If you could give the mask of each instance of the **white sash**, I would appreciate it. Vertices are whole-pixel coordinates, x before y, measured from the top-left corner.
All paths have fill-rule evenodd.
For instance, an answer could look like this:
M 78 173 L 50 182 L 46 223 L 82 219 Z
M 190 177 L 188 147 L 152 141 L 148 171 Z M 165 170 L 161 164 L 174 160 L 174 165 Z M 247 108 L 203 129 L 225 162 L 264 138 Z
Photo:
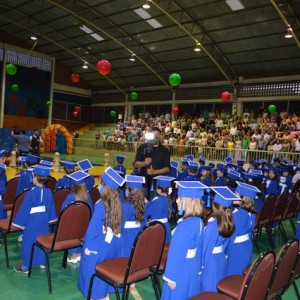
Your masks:
M 44 206 L 39 206 L 37 207 L 32 207 L 30 211 L 30 214 L 40 213 L 41 212 L 46 212 L 46 207 Z

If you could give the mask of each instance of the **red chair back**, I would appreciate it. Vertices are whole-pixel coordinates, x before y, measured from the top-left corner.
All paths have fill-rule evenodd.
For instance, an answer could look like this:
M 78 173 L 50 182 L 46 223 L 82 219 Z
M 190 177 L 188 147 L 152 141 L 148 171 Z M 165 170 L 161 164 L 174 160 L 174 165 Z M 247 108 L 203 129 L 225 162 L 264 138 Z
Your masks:
M 273 217 L 274 211 L 275 210 L 277 201 L 276 196 L 272 195 L 265 199 L 261 212 L 256 216 L 256 228 L 259 227 L 261 227 L 271 222 Z
M 126 282 L 129 275 L 135 272 L 153 267 L 158 271 L 165 242 L 165 238 L 166 234 L 164 225 L 158 221 L 154 221 L 149 223 L 146 227 L 144 227 L 136 238 L 131 253 L 129 261 L 129 267 L 125 276 Z
M 262 253 L 258 259 L 253 263 L 249 271 L 245 277 L 238 299 L 239 300 L 264 300 L 267 293 L 268 288 L 274 268 L 275 262 L 275 255 L 273 251 L 269 250 Z
M 9 180 L 6 185 L 6 191 L 3 195 L 2 198 L 3 204 L 3 208 L 5 211 L 10 210 L 12 209 L 14 201 L 15 201 L 16 192 L 19 181 L 19 177 L 17 177 Z
M 283 218 L 287 209 L 289 201 L 290 195 L 289 193 L 285 193 L 281 195 L 280 195 L 279 199 L 278 199 L 276 207 L 274 213 L 273 217 L 273 221 L 281 221 Z
M 11 224 L 16 216 L 21 206 L 26 195 L 26 193 L 31 189 L 25 189 L 27 190 L 23 190 L 16 198 L 14 203 L 13 206 L 11 214 L 10 220 L 9 231 L 11 227 Z
M 284 217 L 285 221 L 287 219 L 294 218 L 297 214 L 298 209 L 300 201 L 297 196 L 297 193 L 293 193 L 291 196 L 286 213 Z
M 268 299 L 275 299 L 278 295 L 282 295 L 284 291 L 288 288 L 291 282 L 296 260 L 298 253 L 299 248 L 299 244 L 298 240 L 294 240 L 286 243 L 281 249 L 277 255 L 276 258 L 274 273 L 271 280 L 271 284 L 269 292 Z
M 46 183 L 45 182 L 45 186 L 54 192 L 56 184 L 56 182 L 57 182 L 55 178 L 51 176 L 50 175 Z
M 55 191 L 53 195 L 54 201 L 54 203 L 57 217 L 59 215 L 61 211 L 62 205 L 66 198 L 72 191 L 71 189 L 67 188 L 61 188 L 56 190 Z
M 91 216 L 91 211 L 89 205 L 86 203 L 81 201 L 77 201 L 72 203 L 66 207 L 62 210 L 59 216 L 58 223 L 53 242 L 52 248 L 54 248 L 55 243 L 58 242 L 75 239 L 83 239 L 85 235 Z
M 98 187 L 93 187 L 89 192 L 90 195 L 92 199 L 93 204 L 95 205 L 95 204 L 100 198 L 100 191 L 99 193 Z

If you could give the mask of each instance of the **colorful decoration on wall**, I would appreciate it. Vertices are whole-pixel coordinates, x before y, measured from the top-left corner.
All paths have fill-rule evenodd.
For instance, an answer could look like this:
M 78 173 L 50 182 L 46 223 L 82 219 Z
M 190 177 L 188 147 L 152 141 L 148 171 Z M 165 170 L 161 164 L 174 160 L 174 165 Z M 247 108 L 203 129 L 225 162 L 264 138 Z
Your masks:
M 66 140 L 67 146 L 67 153 L 72 155 L 73 151 L 73 140 L 71 135 L 67 129 L 61 125 L 59 124 L 53 124 L 49 126 L 42 132 L 42 133 L 41 137 L 43 142 L 40 145 L 40 150 L 42 153 L 47 152 L 55 152 L 56 144 L 56 136 L 57 132 L 61 132 L 64 136 Z

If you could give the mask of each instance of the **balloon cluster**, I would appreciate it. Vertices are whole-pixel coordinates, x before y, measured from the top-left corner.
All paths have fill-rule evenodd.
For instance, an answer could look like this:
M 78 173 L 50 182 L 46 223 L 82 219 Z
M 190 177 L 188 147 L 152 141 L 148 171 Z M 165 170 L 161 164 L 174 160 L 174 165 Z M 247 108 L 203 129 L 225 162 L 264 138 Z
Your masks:
M 74 109 L 73 113 L 73 117 L 76 118 L 78 117 L 81 109 L 80 106 L 75 106 Z

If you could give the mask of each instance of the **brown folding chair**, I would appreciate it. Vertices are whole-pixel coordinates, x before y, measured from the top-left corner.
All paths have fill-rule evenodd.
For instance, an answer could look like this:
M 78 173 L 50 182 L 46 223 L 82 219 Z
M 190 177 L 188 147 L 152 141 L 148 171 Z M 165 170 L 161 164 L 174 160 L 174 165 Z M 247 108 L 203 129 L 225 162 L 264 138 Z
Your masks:
M 12 210 L 13 205 L 15 200 L 17 187 L 19 182 L 19 177 L 16 177 L 9 180 L 6 185 L 6 192 L 2 195 L 3 207 L 4 211 Z
M 271 247 L 273 250 L 275 248 L 274 243 L 272 237 L 272 231 L 270 226 L 272 222 L 275 209 L 276 208 L 277 200 L 276 196 L 272 195 L 265 199 L 261 212 L 256 215 L 256 224 L 254 230 L 254 234 L 253 239 L 255 243 L 257 249 L 260 254 L 260 251 L 256 240 L 261 234 L 262 228 L 265 228 Z
M 146 279 L 150 276 L 152 281 L 155 293 L 156 299 L 159 299 L 159 293 L 157 288 L 158 274 L 165 241 L 165 229 L 163 224 L 157 221 L 152 221 L 145 226 L 140 232 L 136 238 L 132 248 L 131 253 L 129 258 L 122 257 L 106 260 L 96 265 L 96 272 L 91 276 L 87 300 L 90 299 L 93 286 L 94 278 L 97 277 L 114 287 L 117 299 L 120 300 L 118 288 L 124 288 L 123 292 L 122 299 L 128 299 L 130 284 Z
M 276 207 L 274 211 L 273 218 L 272 222 L 277 222 L 279 227 L 280 232 L 283 240 L 286 244 L 287 240 L 287 236 L 283 226 L 282 221 L 286 212 L 291 194 L 287 193 L 283 193 L 278 199 Z
M 17 196 L 13 204 L 11 215 L 9 219 L 4 219 L 0 220 L 0 231 L 1 231 L 3 235 L 5 251 L 6 263 L 7 268 L 9 268 L 9 258 L 8 254 L 7 235 L 10 233 L 15 233 L 23 230 L 19 227 L 17 227 L 12 224 L 15 217 L 21 205 L 22 204 L 26 194 L 29 189 L 25 189 L 18 197 Z
M 264 300 L 266 295 L 270 280 L 274 269 L 275 261 L 275 253 L 271 250 L 267 250 L 261 254 L 252 264 L 250 270 L 246 276 L 242 275 L 232 275 L 225 278 L 218 283 L 218 290 L 223 294 L 212 292 L 208 292 L 200 294 L 189 299 L 192 300 L 228 300 L 232 299 L 243 300 Z
M 55 190 L 56 182 L 57 182 L 55 178 L 51 176 L 50 175 L 46 183 L 45 182 L 45 186 L 54 192 Z
M 292 283 L 294 287 L 295 292 L 298 300 L 299 298 L 300 300 L 300 294 L 295 281 L 297 279 L 300 277 L 300 243 L 299 241 L 299 246 L 297 259 L 295 265 L 294 271 L 292 279 Z
M 286 212 L 283 218 L 283 221 L 288 220 L 289 220 L 291 225 L 295 235 L 296 232 L 296 226 L 293 219 L 297 216 L 299 209 L 300 204 L 300 200 L 298 198 L 297 193 L 293 193 L 290 198 Z
M 62 208 L 62 205 L 66 198 L 71 192 L 72 194 L 72 190 L 68 188 L 60 188 L 56 190 L 55 190 L 53 194 L 54 202 L 56 213 L 56 214 L 58 217 L 60 213 Z
M 280 250 L 276 257 L 275 268 L 271 280 L 271 284 L 269 288 L 268 296 L 267 298 L 268 300 L 281 298 L 281 297 L 288 288 L 292 282 L 296 259 L 298 254 L 299 244 L 298 240 L 294 239 L 294 240 L 287 242 Z
M 46 264 L 48 284 L 48 288 L 50 295 L 52 292 L 52 287 L 50 269 L 49 258 L 49 254 L 59 251 L 64 251 L 64 254 L 62 263 L 62 267 L 66 268 L 66 262 L 68 253 L 68 249 L 74 248 L 82 246 L 82 240 L 86 232 L 90 220 L 91 214 L 90 206 L 86 203 L 81 201 L 77 201 L 70 204 L 61 211 L 59 215 L 57 227 L 54 233 L 45 234 L 37 237 L 36 242 L 32 245 L 30 261 L 28 271 L 28 278 L 31 275 L 32 263 L 34 252 L 35 245 L 39 248 L 45 253 L 46 257 Z
M 95 205 L 98 200 L 100 199 L 100 193 L 98 189 L 98 187 L 93 187 L 90 191 L 89 189 L 89 193 L 92 199 L 93 204 Z

